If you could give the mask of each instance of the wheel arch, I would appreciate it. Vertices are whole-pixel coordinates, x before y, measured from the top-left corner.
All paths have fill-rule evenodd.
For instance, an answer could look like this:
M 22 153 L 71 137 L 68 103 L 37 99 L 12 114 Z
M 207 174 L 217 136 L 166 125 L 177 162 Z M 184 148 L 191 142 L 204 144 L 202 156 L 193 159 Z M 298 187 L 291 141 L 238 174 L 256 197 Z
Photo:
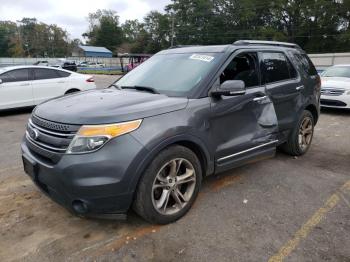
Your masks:
M 68 89 L 65 93 L 66 94 L 64 95 L 69 94 L 81 91 L 80 89 L 76 88 L 72 88 Z
M 316 124 L 318 122 L 319 114 L 317 109 L 315 105 L 311 104 L 309 104 L 309 105 L 305 107 L 305 110 L 309 111 L 313 116 L 315 123 Z
M 209 152 L 202 141 L 198 138 L 190 135 L 178 135 L 161 142 L 152 148 L 144 159 L 139 165 L 133 180 L 132 181 L 129 188 L 131 191 L 136 189 L 145 169 L 146 169 L 154 158 L 156 156 L 165 149 L 175 145 L 180 145 L 185 147 L 189 149 L 195 153 L 199 160 L 201 165 L 202 171 L 202 175 L 203 177 L 214 173 L 214 163 Z
M 206 173 L 208 166 L 208 160 L 203 149 L 202 150 L 201 146 L 196 143 L 192 141 L 186 140 L 182 140 L 168 146 L 179 145 L 185 147 L 189 149 L 193 152 L 194 152 L 200 162 L 202 171 L 202 175 L 203 177 L 207 175 Z

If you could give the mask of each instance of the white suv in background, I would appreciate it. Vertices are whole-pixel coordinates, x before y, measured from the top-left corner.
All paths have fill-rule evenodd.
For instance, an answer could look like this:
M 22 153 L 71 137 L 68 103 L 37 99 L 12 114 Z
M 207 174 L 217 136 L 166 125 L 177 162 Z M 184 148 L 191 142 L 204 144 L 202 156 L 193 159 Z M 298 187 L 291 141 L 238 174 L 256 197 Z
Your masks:
M 350 65 L 337 65 L 331 67 L 324 71 L 321 75 L 322 80 L 321 97 L 321 107 L 344 108 L 350 108 Z
M 52 98 L 79 91 L 94 89 L 96 88 L 93 77 L 89 75 L 84 75 L 61 69 L 51 68 L 39 66 L 14 66 L 10 67 L 0 68 L 0 109 L 7 109 L 32 106 L 42 103 L 42 102 Z

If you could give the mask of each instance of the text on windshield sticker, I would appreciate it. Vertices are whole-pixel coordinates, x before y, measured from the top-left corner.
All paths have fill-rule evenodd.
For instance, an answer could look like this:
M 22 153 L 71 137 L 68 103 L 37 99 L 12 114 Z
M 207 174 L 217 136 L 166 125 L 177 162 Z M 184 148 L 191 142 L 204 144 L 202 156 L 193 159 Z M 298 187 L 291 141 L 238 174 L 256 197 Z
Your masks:
M 214 58 L 214 57 L 206 55 L 194 54 L 190 56 L 190 59 L 198 60 L 206 62 L 211 62 Z

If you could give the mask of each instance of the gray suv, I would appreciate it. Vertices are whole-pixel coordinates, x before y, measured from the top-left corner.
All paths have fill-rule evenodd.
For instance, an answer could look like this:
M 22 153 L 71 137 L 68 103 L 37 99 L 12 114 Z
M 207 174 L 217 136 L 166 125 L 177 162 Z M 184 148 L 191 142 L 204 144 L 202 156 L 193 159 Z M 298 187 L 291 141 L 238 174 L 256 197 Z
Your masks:
M 29 121 L 24 139 L 21 145 L 23 156 L 24 170 L 44 193 L 77 215 L 83 216 L 113 218 L 124 218 L 131 206 L 142 218 L 153 223 L 167 224 L 181 218 L 191 207 L 200 189 L 202 178 L 245 164 L 253 160 L 274 156 L 277 146 L 292 156 L 302 156 L 310 147 L 315 125 L 319 117 L 320 79 L 308 56 L 295 44 L 259 41 L 238 41 L 231 45 L 182 47 L 161 51 L 106 89 L 83 92 L 65 96 L 45 102 L 35 108 Z

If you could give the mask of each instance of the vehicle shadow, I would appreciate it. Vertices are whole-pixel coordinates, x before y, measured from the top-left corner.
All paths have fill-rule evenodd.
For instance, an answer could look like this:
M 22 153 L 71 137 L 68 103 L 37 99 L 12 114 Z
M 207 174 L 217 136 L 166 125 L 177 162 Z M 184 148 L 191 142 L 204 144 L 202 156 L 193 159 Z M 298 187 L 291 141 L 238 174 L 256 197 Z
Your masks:
M 321 114 L 335 115 L 340 116 L 338 115 L 345 116 L 350 116 L 350 109 L 342 108 L 321 108 Z
M 12 116 L 16 115 L 25 114 L 29 114 L 33 111 L 34 107 L 23 107 L 25 108 L 12 109 L 8 109 L 0 110 L 0 117 Z

